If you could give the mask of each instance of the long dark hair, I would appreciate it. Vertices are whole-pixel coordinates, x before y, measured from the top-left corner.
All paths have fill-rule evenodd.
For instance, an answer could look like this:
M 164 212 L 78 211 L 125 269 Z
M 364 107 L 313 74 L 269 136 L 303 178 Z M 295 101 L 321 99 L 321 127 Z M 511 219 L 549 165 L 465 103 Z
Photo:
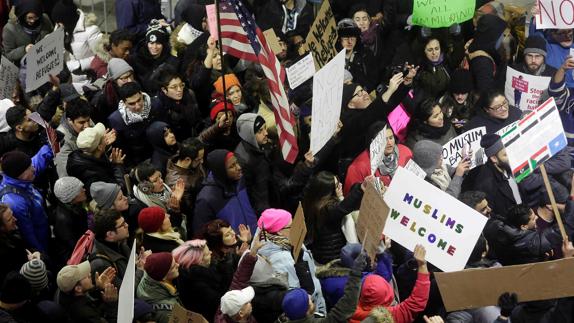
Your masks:
M 335 175 L 327 171 L 322 171 L 310 179 L 305 189 L 302 204 L 308 231 L 307 236 L 312 242 L 316 236 L 318 228 L 326 222 L 324 209 L 329 205 L 338 202 L 335 192 Z

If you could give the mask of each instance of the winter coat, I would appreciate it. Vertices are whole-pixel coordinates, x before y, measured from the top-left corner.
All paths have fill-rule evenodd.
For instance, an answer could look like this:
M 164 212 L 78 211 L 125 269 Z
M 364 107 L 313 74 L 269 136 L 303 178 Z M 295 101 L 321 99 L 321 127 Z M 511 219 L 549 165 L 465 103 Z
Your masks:
M 154 94 L 160 89 L 154 78 L 154 72 L 160 68 L 168 68 L 175 71 L 179 70 L 179 61 L 177 57 L 171 55 L 170 48 L 168 43 L 164 43 L 161 55 L 157 58 L 152 57 L 148 50 L 146 41 L 142 41 L 132 57 L 132 66 L 136 76 L 145 92 L 152 94 Z
M 359 323 L 369 315 L 372 310 L 379 306 L 383 306 L 387 308 L 391 314 L 395 323 L 410 323 L 414 322 L 417 313 L 423 311 L 428 301 L 430 286 L 430 274 L 418 273 L 417 279 L 414 287 L 409 297 L 402 302 L 392 307 L 391 305 L 394 299 L 394 291 L 392 286 L 384 279 L 376 276 L 371 276 L 372 279 L 366 278 L 361 289 L 361 294 L 357 308 L 353 316 L 349 321 L 351 323 Z
M 563 127 L 567 138 L 569 146 L 574 146 L 574 96 L 571 95 L 571 90 L 567 87 L 567 83 L 564 79 L 561 83 L 555 83 L 551 80 L 548 90 L 549 94 L 554 98 L 559 111 L 562 122 Z M 564 73 L 567 75 L 571 75 L 573 73 Z
M 113 303 L 104 303 L 99 297 L 96 290 L 93 290 L 86 295 L 76 296 L 60 292 L 59 299 L 60 304 L 66 311 L 73 322 L 93 323 L 114 322 L 117 320 L 117 313 L 118 311 L 117 302 Z
M 530 24 L 529 35 L 532 36 L 539 36 L 545 38 L 546 42 L 546 51 L 545 64 L 555 69 L 559 69 L 570 54 L 570 50 L 574 45 L 574 44 L 569 47 L 571 48 L 564 48 L 561 44 L 556 42 L 550 34 L 551 33 L 546 33 L 544 29 L 538 30 L 536 28 L 536 23 L 535 19 L 532 19 Z M 572 88 L 574 87 L 574 75 L 571 73 L 565 73 L 565 79 L 567 87 Z
M 249 281 L 254 269 L 256 263 L 258 258 L 250 254 L 246 254 L 242 259 L 233 277 L 233 279 L 229 288 L 230 291 L 235 290 L 241 290 L 249 286 Z M 220 307 L 218 307 L 215 317 L 214 322 L 217 323 L 228 323 L 235 322 L 227 315 L 222 313 Z M 248 319 L 247 323 L 255 323 L 257 322 L 252 314 Z
M 445 120 L 444 122 L 449 124 L 449 128 L 445 134 L 438 138 L 432 138 L 428 137 L 425 133 L 421 132 L 420 129 L 415 129 L 411 132 L 409 134 L 406 141 L 405 145 L 411 149 L 413 149 L 415 145 L 418 141 L 425 140 L 429 140 L 434 142 L 442 146 L 452 139 L 456 137 L 457 135 L 455 127 L 450 124 L 450 120 Z
M 146 132 L 147 141 L 150 143 L 153 149 L 151 160 L 152 165 L 161 171 L 162 175 L 166 173 L 166 165 L 168 160 L 178 152 L 179 146 L 177 143 L 169 147 L 165 141 L 165 130 L 171 127 L 167 123 L 160 121 L 154 121 L 147 127 Z
M 78 134 L 70 125 L 65 114 L 64 115 L 61 122 L 57 130 L 64 135 L 63 140 L 60 141 L 60 151 L 56 155 L 54 162 L 55 163 L 58 175 L 60 177 L 68 176 L 67 172 L 67 168 L 68 156 L 74 151 L 78 149 L 76 142 Z M 90 121 L 90 127 L 93 127 L 93 122 Z
M 109 61 L 112 57 L 108 50 L 106 48 L 110 43 L 109 35 L 102 35 L 98 40 L 97 44 L 93 50 L 94 56 L 90 64 L 90 69 L 95 72 L 97 78 L 101 78 L 108 74 L 107 66 Z
M 312 315 L 309 315 L 300 320 L 288 321 L 294 323 L 331 323 L 346 322 L 353 314 L 357 306 L 360 292 L 361 277 L 361 273 L 357 271 L 351 271 L 348 281 L 345 287 L 344 295 L 337 303 L 327 314 L 324 318 L 316 318 Z
M 293 10 L 296 11 L 294 20 L 295 24 L 294 28 L 290 29 L 287 28 L 286 10 L 279 0 L 254 0 L 252 1 L 257 24 L 262 30 L 272 29 L 279 30 L 286 34 L 289 30 L 295 30 L 298 35 L 307 35 L 314 20 L 313 6 L 305 0 L 295 0 L 295 6 Z
M 45 253 L 47 252 L 50 233 L 47 214 L 44 208 L 44 199 L 40 192 L 34 187 L 32 182 L 9 177 L 8 175 L 4 174 L 0 187 L 0 192 L 4 192 L 0 201 L 8 205 L 17 219 L 18 227 L 23 239 L 26 243 L 27 247 Z M 48 145 L 44 145 L 37 154 L 32 157 L 32 165 L 35 170 L 35 176 L 37 176 L 45 170 L 53 158 L 52 151 Z
M 356 157 L 348 168 L 343 190 L 344 194 L 347 195 L 354 184 L 358 183 L 362 183 L 367 176 L 371 175 L 371 167 L 370 163 L 369 148 Z M 412 160 L 412 152 L 408 147 L 398 143 L 398 166 L 404 167 L 411 158 Z M 389 175 L 381 175 L 380 171 L 377 169 L 374 175 L 378 178 L 388 187 L 392 181 L 392 177 Z
M 66 167 L 68 175 L 80 179 L 84 184 L 84 186 L 88 192 L 92 182 L 101 181 L 108 183 L 115 183 L 123 187 L 125 186 L 124 181 L 124 169 L 122 165 L 118 164 L 114 164 L 109 161 L 106 156 L 98 158 L 86 154 L 79 150 L 74 150 L 68 157 L 67 165 Z
M 508 112 L 510 113 L 506 119 L 500 119 L 489 116 L 483 109 L 477 106 L 476 109 L 476 115 L 469 120 L 463 128 L 463 132 L 465 132 L 479 127 L 486 126 L 486 133 L 495 133 L 506 126 L 507 126 L 521 118 L 522 112 L 520 109 L 510 106 Z
M 370 91 L 375 90 L 380 80 L 379 81 L 380 68 L 377 68 L 378 64 L 372 52 L 360 46 L 355 48 L 351 58 L 345 60 L 345 69 L 350 72 L 353 77 L 353 82 L 360 84 L 365 87 L 365 90 Z
M 153 97 L 151 104 L 153 108 L 158 111 L 158 120 L 165 122 L 168 124 L 179 142 L 181 142 L 190 137 L 197 137 L 203 128 L 203 123 L 194 92 L 190 90 L 184 90 L 184 94 L 182 100 L 176 101 L 166 96 L 163 91 L 159 91 L 157 96 Z
M 165 19 L 162 14 L 160 1 L 156 0 L 115 0 L 115 7 L 117 30 L 123 29 L 128 30 L 138 38 L 144 37 L 149 24 L 152 19 Z
M 19 230 L 16 230 L 12 232 L 4 232 L 0 233 L 0 259 L 3 259 L 2 264 L 0 267 L 0 281 L 4 281 L 5 276 L 12 271 L 19 271 L 24 263 L 28 262 L 26 250 L 27 247 L 24 241 L 20 235 Z
M 62 260 L 66 260 L 70 257 L 79 238 L 85 233 L 88 228 L 88 215 L 86 209 L 81 205 L 66 204 L 59 202 L 54 215 L 54 234 L 57 246 L 57 252 L 61 257 Z
M 476 57 L 470 61 L 469 66 L 473 77 L 475 88 L 479 93 L 483 91 L 504 87 L 506 66 L 498 54 L 496 48 L 497 42 L 504 31 L 506 27 L 506 22 L 496 15 L 484 15 L 479 20 L 479 27 L 475 33 L 474 38 L 468 49 L 470 55 L 477 51 L 481 50 L 490 55 L 490 58 L 485 56 L 480 56 Z
M 93 107 L 91 115 L 91 118 L 95 123 L 100 122 L 109 127 L 108 119 L 112 113 L 116 111 L 118 107 L 120 101 L 118 91 L 118 87 L 113 79 L 108 79 L 104 84 L 101 90 L 96 92 L 93 96 L 91 100 Z
M 25 32 L 17 17 L 11 15 L 9 22 L 4 27 L 2 33 L 2 42 L 3 52 L 6 57 L 19 67 L 20 64 L 20 60 L 24 57 L 26 53 L 25 49 L 28 44 L 35 44 L 41 40 L 47 35 L 52 32 L 54 28 L 49 18 L 45 13 L 40 17 L 41 23 L 38 35 L 33 37 Z
M 167 161 L 166 175 L 164 181 L 169 187 L 174 187 L 180 177 L 184 182 L 185 188 L 180 207 L 182 213 L 189 215 L 193 215 L 197 196 L 198 196 L 199 192 L 203 186 L 203 182 L 206 176 L 205 170 L 202 165 L 201 165 L 194 169 L 190 167 L 187 169 L 177 166 L 176 161 L 177 157 Z M 192 226 L 191 219 L 188 217 L 188 228 Z M 193 231 L 188 229 L 188 233 Z
M 275 273 L 287 273 L 288 283 L 289 289 L 298 288 L 302 287 L 295 267 L 296 265 L 290 250 L 286 250 L 280 246 L 269 241 L 258 251 L 258 255 L 262 256 L 270 262 Z M 311 296 L 316 306 L 316 311 L 320 313 L 326 313 L 326 305 L 322 293 L 320 283 L 316 276 L 316 267 L 311 254 L 303 244 L 300 256 L 301 260 L 307 264 L 308 268 L 308 273 L 311 277 L 314 288 L 314 292 Z
M 146 249 L 144 250 L 150 250 L 154 253 L 161 252 L 172 252 L 173 248 L 174 249 L 181 245 L 175 240 L 171 239 L 168 237 L 162 237 L 161 234 L 157 234 L 151 235 L 144 232 L 141 245 Z
M 95 272 L 101 273 L 110 266 L 116 269 L 116 275 L 113 284 L 119 289 L 127 268 L 128 260 L 130 255 L 131 249 L 124 240 L 120 243 L 112 242 L 101 242 L 95 239 L 92 251 L 88 258 L 90 262 L 92 277 L 96 277 Z
M 202 315 L 206 318 L 213 318 L 216 312 L 219 307 L 221 298 L 229 288 L 229 286 L 225 286 L 219 273 L 212 267 L 207 268 L 197 265 L 192 265 L 188 270 L 180 266 L 177 285 L 182 305 L 187 309 L 198 313 Z
M 34 156 L 40 149 L 43 145 L 42 140 L 39 135 L 33 137 L 32 140 L 28 141 L 21 140 L 16 137 L 14 130 L 11 129 L 9 132 L 0 133 L 0 156 L 8 152 L 13 150 L 17 150 L 25 153 L 29 156 Z
M 97 17 L 92 13 L 86 14 L 78 8 L 79 18 L 75 27 L 74 28 L 70 47 L 72 51 L 71 55 L 66 63 L 69 70 L 73 71 L 79 68 L 83 71 L 90 69 L 91 63 L 94 57 L 96 50 L 96 48 L 102 36 L 102 34 L 97 24 Z
M 331 261 L 339 258 L 341 248 L 345 246 L 347 242 L 341 228 L 341 224 L 344 217 L 348 214 L 360 208 L 361 201 L 363 196 L 363 192 L 360 185 L 355 185 L 348 195 L 342 201 L 327 204 L 319 211 L 320 214 L 319 219 L 315 219 L 315 228 L 312 227 L 308 229 L 315 231 L 312 235 L 314 237 L 311 246 L 311 250 L 317 263 L 321 264 L 325 264 Z
M 174 306 L 181 304 L 178 297 L 178 293 L 174 286 L 168 286 L 166 283 L 157 281 L 152 278 L 145 272 L 144 275 L 137 288 L 136 295 L 137 293 L 137 298 L 145 301 L 153 307 L 155 313 L 155 317 L 158 323 L 169 323 L 171 315 Z

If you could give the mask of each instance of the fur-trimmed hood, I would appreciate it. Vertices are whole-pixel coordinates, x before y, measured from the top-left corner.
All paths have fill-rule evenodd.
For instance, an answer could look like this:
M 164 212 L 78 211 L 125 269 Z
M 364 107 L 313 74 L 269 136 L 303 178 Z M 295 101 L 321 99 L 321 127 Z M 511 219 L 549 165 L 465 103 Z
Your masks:
M 106 48 L 109 47 L 110 43 L 110 38 L 109 34 L 102 34 L 94 50 L 94 54 L 98 56 L 101 60 L 107 63 L 108 63 L 111 58 L 112 58 L 109 52 Z
M 329 262 L 323 266 L 318 266 L 316 270 L 316 277 L 320 279 L 324 279 L 334 277 L 345 277 L 350 275 L 351 269 L 343 266 L 340 259 L 336 259 L 330 262 Z
M 369 317 L 373 320 L 368 322 L 385 323 L 394 323 L 394 320 L 391 314 L 387 308 L 383 306 L 379 306 L 381 307 L 377 307 L 372 310 L 369 316 Z

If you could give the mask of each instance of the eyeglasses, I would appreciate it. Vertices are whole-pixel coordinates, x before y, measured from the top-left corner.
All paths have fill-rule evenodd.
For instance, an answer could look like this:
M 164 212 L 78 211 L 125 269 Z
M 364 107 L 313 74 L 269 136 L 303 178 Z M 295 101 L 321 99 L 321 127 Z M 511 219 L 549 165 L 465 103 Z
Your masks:
M 509 106 L 509 104 L 508 100 L 506 100 L 501 104 L 496 106 L 490 107 L 488 108 L 491 110 L 496 111 L 494 112 L 499 112 L 504 110 L 508 110 Z
M 186 85 L 185 83 L 179 83 L 181 84 L 177 84 L 170 86 L 166 87 L 171 90 L 176 90 L 183 89 L 187 86 Z
M 118 226 L 114 228 L 119 229 L 123 227 L 127 227 L 128 225 L 128 224 L 125 220 Z
M 360 95 L 367 92 L 365 91 L 367 90 L 362 89 L 364 88 L 359 88 L 359 90 L 354 94 L 353 94 L 352 98 L 356 98 L 355 97 Z

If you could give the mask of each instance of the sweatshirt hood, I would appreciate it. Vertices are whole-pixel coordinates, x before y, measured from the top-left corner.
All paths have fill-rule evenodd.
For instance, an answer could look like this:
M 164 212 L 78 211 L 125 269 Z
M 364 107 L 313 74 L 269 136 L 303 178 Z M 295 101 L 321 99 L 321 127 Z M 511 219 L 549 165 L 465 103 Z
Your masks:
M 173 150 L 172 146 L 168 146 L 165 141 L 165 133 L 166 129 L 172 128 L 168 124 L 162 121 L 155 121 L 147 128 L 146 133 L 147 138 L 150 143 L 154 148 L 158 149 L 162 149 L 168 151 Z M 177 147 L 177 144 L 173 146 Z
M 483 16 L 479 19 L 472 44 L 470 46 L 469 51 L 472 52 L 478 50 L 484 50 L 492 54 L 492 52 L 496 50 L 496 44 L 498 40 L 502 35 L 506 27 L 506 22 L 502 19 L 495 15 L 488 14 Z
M 224 149 L 216 149 L 209 153 L 207 157 L 207 166 L 213 175 L 215 180 L 221 183 L 225 183 L 230 182 L 227 175 L 225 164 L 225 159 L 229 151 Z
M 261 127 L 261 124 L 265 124 L 265 120 L 260 116 L 254 113 L 244 113 L 237 119 L 236 124 L 237 130 L 239 135 L 242 140 L 248 143 L 254 147 L 259 150 L 260 148 L 255 136 L 255 129 Z
M 394 298 L 394 292 L 392 287 L 384 278 L 380 276 L 375 274 L 371 274 L 364 279 L 363 285 L 361 289 L 361 293 L 359 302 L 359 306 L 366 310 L 371 309 L 377 306 L 390 306 Z

